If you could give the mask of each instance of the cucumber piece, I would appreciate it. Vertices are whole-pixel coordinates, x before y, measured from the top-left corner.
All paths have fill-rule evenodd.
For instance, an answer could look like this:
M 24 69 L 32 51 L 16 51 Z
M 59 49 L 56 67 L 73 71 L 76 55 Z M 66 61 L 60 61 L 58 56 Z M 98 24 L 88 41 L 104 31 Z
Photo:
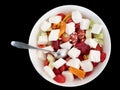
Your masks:
M 94 38 L 95 40 L 96 41 L 97 41 L 100 46 L 103 46 L 104 42 L 103 43 L 103 39 Z
M 41 30 L 40 33 L 41 36 L 46 36 L 47 34 L 47 33 Z
M 91 30 L 94 24 L 95 24 L 93 20 L 90 20 L 89 30 L 90 29 Z
M 47 60 L 50 62 L 54 62 L 55 61 L 55 57 L 53 55 L 49 54 L 47 54 Z
M 99 33 L 101 34 L 94 34 L 94 38 L 103 39 L 103 33 Z
M 85 35 L 87 39 L 88 38 L 92 38 L 91 30 L 87 30 Z
M 54 67 L 53 63 L 55 63 L 51 61 L 48 66 L 49 66 L 52 70 Z

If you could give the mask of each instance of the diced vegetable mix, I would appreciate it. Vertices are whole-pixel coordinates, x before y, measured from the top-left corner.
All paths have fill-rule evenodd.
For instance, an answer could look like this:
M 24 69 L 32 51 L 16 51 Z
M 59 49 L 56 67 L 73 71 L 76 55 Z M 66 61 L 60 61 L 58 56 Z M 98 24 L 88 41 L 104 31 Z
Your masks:
M 63 49 L 67 50 L 66 57 L 58 59 L 54 57 L 51 53 L 43 52 L 45 55 L 46 56 L 44 62 L 44 68 L 43 68 L 48 75 L 54 80 L 59 83 L 63 83 L 72 81 L 77 78 L 80 78 L 81 80 L 92 74 L 92 73 L 94 69 L 100 62 L 104 62 L 105 58 L 106 58 L 106 54 L 103 49 L 104 42 L 103 44 L 104 35 L 102 32 L 103 29 L 101 24 L 96 23 L 92 20 L 83 17 L 80 11 L 76 10 L 66 14 L 62 13 L 58 13 L 57 15 L 52 15 L 54 16 L 50 17 L 43 22 L 40 27 L 40 31 L 38 35 L 37 46 L 40 48 L 45 48 L 45 49 L 57 52 L 58 50 Z

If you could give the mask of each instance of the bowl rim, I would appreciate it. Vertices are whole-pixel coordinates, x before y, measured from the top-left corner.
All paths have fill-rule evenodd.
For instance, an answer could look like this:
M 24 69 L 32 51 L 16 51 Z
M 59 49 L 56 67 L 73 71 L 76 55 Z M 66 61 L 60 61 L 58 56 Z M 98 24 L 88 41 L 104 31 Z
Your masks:
M 101 71 L 97 71 L 94 77 L 93 79 L 93 76 L 90 80 L 89 78 L 88 81 L 82 82 L 84 83 L 70 85 L 68 84 L 63 84 L 52 81 L 48 78 L 47 78 L 40 73 L 38 67 L 34 65 L 39 65 L 35 62 L 34 61 L 34 57 L 35 59 L 37 55 L 34 55 L 33 57 L 33 50 L 28 49 L 30 50 L 28 50 L 29 52 L 30 59 L 32 63 L 33 66 L 38 73 L 46 80 L 54 84 L 55 85 L 66 87 L 74 87 L 84 85 L 90 82 L 96 78 L 102 73 L 106 66 L 109 60 L 111 52 L 111 40 L 109 32 L 107 27 L 103 21 L 96 13 L 89 9 L 85 7 L 77 5 L 62 5 L 57 7 L 56 7 L 50 10 L 41 16 L 35 24 L 32 29 L 30 34 L 28 43 L 31 45 L 32 45 L 36 46 L 36 42 L 34 37 L 33 39 L 34 34 L 36 34 L 38 30 L 38 24 L 40 24 L 40 22 L 43 22 L 41 21 L 48 18 L 44 18 L 45 16 L 48 17 L 49 15 L 48 14 L 54 11 L 58 10 L 62 8 L 66 8 L 70 7 L 74 8 L 78 8 L 78 10 L 87 10 L 87 12 L 93 14 L 99 21 L 100 22 L 103 24 L 107 33 L 107 36 L 109 44 L 109 51 L 108 51 L 106 59 L 102 67 L 103 68 L 99 70 Z

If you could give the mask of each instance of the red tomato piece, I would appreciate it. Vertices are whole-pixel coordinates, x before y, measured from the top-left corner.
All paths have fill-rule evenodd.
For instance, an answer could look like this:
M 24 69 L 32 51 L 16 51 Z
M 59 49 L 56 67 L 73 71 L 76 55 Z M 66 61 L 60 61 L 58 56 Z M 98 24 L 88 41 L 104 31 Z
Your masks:
M 52 41 L 52 46 L 56 52 L 60 47 L 59 48 L 60 44 L 60 41 L 58 40 L 56 41 Z
M 59 69 L 53 68 L 53 73 L 54 71 L 55 75 L 57 75 L 61 73 Z
M 57 75 L 53 78 L 56 82 L 60 83 L 64 83 L 65 81 L 65 77 L 63 75 L 59 74 Z
M 96 50 L 100 51 L 101 53 L 103 50 L 103 48 L 98 44 L 95 49 Z
M 62 21 L 64 19 L 65 15 L 66 14 L 60 13 L 56 15 L 63 17 L 62 18 Z
M 49 61 L 46 59 L 44 62 L 44 66 L 45 66 L 49 65 Z
M 43 44 L 38 44 L 37 46 L 40 48 L 44 48 L 46 46 Z
M 66 65 L 64 65 L 66 64 L 63 65 L 58 69 L 62 72 L 66 70 Z
M 102 63 L 104 61 L 106 57 L 106 53 L 104 52 L 102 52 L 100 58 Z
M 92 73 L 92 71 L 88 72 L 86 72 L 85 77 L 90 76 Z
M 83 54 L 89 54 L 90 48 L 91 47 L 83 42 L 80 43 L 78 43 L 74 46 L 77 48 L 82 51 L 80 52 Z
M 94 68 L 95 67 L 99 64 L 99 63 L 92 62 Z
M 70 18 L 65 22 L 68 23 L 73 22 L 72 18 Z

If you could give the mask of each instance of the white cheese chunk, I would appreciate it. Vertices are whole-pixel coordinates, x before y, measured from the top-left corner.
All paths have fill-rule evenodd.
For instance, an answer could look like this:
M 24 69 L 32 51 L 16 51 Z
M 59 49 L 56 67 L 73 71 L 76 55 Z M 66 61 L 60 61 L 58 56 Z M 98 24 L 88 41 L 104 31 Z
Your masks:
M 98 34 L 100 33 L 103 27 L 102 25 L 98 24 L 94 24 L 92 29 L 91 33 Z
M 66 64 L 66 65 L 79 69 L 80 67 L 80 60 L 77 58 L 73 58 L 75 59 L 70 59 Z
M 46 66 L 43 68 L 48 75 L 52 78 L 54 78 L 56 76 L 53 71 L 49 66 Z
M 60 30 L 58 29 L 54 29 L 56 30 L 51 30 L 50 34 L 49 35 L 49 41 L 56 41 L 58 38 Z
M 83 30 L 87 30 L 88 29 L 90 24 L 90 20 L 88 19 L 82 19 L 82 22 L 80 24 L 80 29 Z
M 82 20 L 82 14 L 77 10 L 73 11 L 72 12 L 72 20 L 76 23 L 80 23 Z
M 66 23 L 66 28 L 65 32 L 69 35 L 73 33 L 74 31 L 75 33 L 75 23 L 71 22 L 67 24 Z
M 69 41 L 61 44 L 60 43 L 60 47 L 64 49 L 69 49 L 73 46 L 72 45 Z
M 47 46 L 43 48 L 43 49 L 51 51 L 55 51 L 54 50 L 52 46 Z M 47 51 L 44 51 L 44 53 L 47 53 Z
M 46 35 L 41 35 L 43 36 L 39 36 L 38 39 L 38 44 L 47 44 L 48 42 L 48 36 Z
M 56 56 L 56 54 L 58 58 L 62 58 L 66 56 L 67 56 L 67 54 L 68 50 L 66 49 L 58 49 L 56 53 L 53 55 Z M 59 56 L 58 53 L 61 53 Z
M 92 48 L 96 48 L 96 47 L 98 43 L 99 42 L 95 41 L 95 39 L 89 38 L 85 40 L 86 41 L 84 42 Z
M 66 82 L 70 82 L 74 80 L 74 77 L 72 73 L 68 71 L 63 71 L 62 74 L 63 75 L 65 76 Z
M 42 31 L 48 31 L 50 29 L 51 25 L 51 23 L 47 21 L 44 21 L 41 25 L 41 27 L 40 27 Z
M 85 61 L 81 61 L 81 67 L 85 72 L 89 72 L 93 70 L 93 65 L 90 60 L 83 60 Z
M 47 20 L 51 23 L 53 23 L 57 24 L 61 21 L 62 17 L 60 16 L 53 16 L 51 17 Z
M 66 63 L 67 62 L 63 59 L 61 58 L 57 60 L 53 63 L 53 64 L 56 69 L 60 68 L 60 67 Z
M 68 51 L 68 55 L 72 58 L 76 58 L 77 57 L 80 55 L 81 51 L 74 47 L 72 48 Z
M 89 57 L 88 57 L 90 61 L 96 62 L 100 62 L 100 51 L 96 50 L 90 50 Z

